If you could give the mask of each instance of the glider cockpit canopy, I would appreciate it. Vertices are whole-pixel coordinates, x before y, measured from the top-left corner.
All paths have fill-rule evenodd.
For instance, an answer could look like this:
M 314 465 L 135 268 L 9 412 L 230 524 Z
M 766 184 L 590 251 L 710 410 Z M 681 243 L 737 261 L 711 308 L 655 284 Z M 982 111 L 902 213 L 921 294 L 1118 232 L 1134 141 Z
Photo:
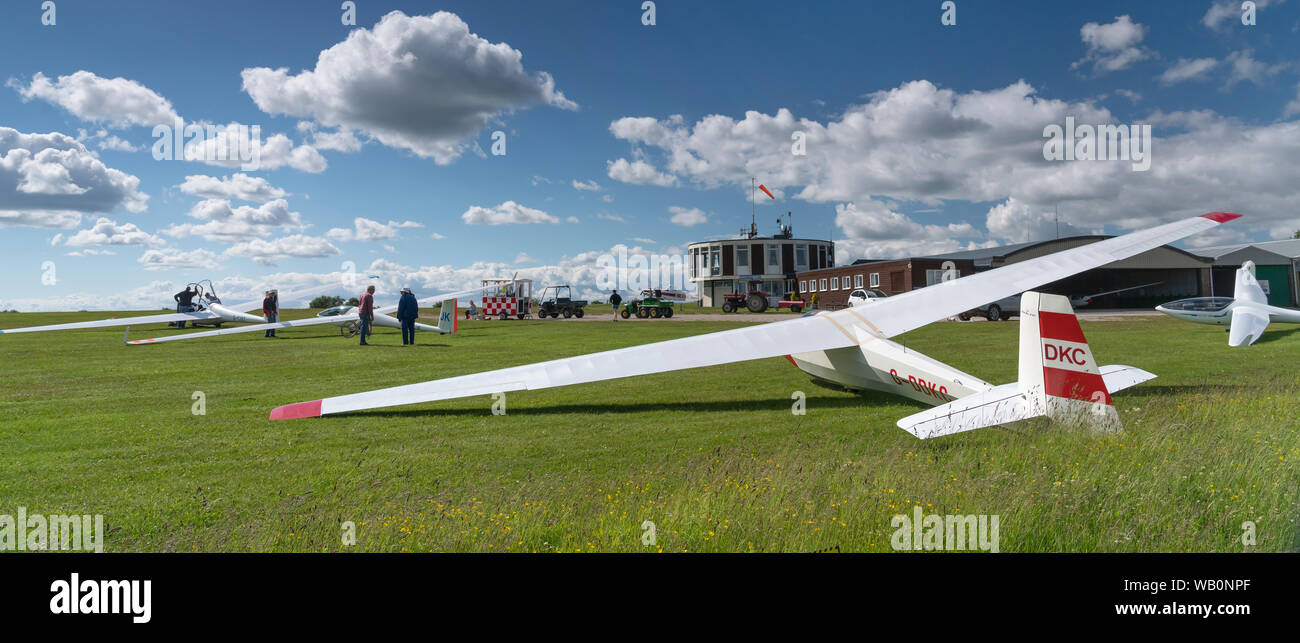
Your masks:
M 1222 310 L 1230 306 L 1235 299 L 1228 297 L 1200 297 L 1179 300 L 1161 305 L 1166 309 L 1187 311 L 1204 312 L 1214 312 Z

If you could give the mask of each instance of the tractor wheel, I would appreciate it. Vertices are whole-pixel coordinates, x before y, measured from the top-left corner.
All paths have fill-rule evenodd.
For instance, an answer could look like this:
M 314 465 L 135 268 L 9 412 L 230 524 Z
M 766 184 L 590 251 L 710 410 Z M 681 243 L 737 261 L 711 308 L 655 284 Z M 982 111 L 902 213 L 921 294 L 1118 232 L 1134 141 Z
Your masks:
M 525 313 L 518 313 L 517 316 L 517 318 L 521 320 L 525 319 L 526 315 Z
M 723 313 L 730 313 L 735 311 L 735 307 L 731 301 L 724 301 L 721 307 Z
M 584 310 L 579 308 L 574 310 L 574 316 L 580 319 L 583 318 L 584 314 Z
M 562 312 L 564 319 L 568 319 L 572 317 L 573 313 L 571 310 L 566 308 Z
M 961 321 L 968 321 L 971 319 L 971 315 L 968 313 L 962 313 L 958 315 L 958 317 Z
M 763 297 L 757 294 L 751 294 L 746 299 L 746 308 L 752 313 L 760 313 L 765 312 L 768 306 L 766 298 Z
M 637 312 L 636 314 L 638 318 L 644 319 L 649 318 L 650 314 L 649 309 L 645 308 L 638 308 Z
M 624 319 L 627 319 L 631 317 L 630 312 L 625 308 L 620 311 L 619 315 Z
M 670 318 L 673 316 L 674 312 L 673 308 L 670 307 L 663 310 L 663 318 Z
M 994 304 L 989 307 L 986 314 L 986 319 L 991 322 L 1001 321 L 1002 317 L 1001 315 L 1002 311 L 998 305 Z
M 661 317 L 663 312 L 658 307 L 650 309 L 650 317 L 657 319 Z
M 501 312 L 499 316 L 500 320 L 504 321 L 508 320 L 509 316 L 507 312 Z

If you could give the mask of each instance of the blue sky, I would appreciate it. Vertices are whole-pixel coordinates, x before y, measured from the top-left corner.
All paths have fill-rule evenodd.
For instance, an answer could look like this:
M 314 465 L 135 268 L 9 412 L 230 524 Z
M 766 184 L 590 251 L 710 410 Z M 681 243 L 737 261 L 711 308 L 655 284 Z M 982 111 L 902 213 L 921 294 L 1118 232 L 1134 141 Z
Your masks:
M 794 211 L 796 234 L 840 242 L 839 260 L 894 257 L 1041 238 L 1057 207 L 1067 232 L 1117 231 L 1210 210 L 1241 210 L 1251 222 L 1192 244 L 1273 238 L 1300 227 L 1293 155 L 1300 146 L 1300 2 L 1257 2 L 1256 25 L 1243 26 L 1237 2 L 956 2 L 957 25 L 942 26 L 940 2 L 656 2 L 654 26 L 643 25 L 641 2 L 357 2 L 355 27 L 341 24 L 340 2 L 257 3 L 85 2 L 58 0 L 54 25 L 42 25 L 41 2 L 6 2 L 0 22 L 0 129 L 0 204 L 0 307 L 24 310 L 155 307 L 176 287 L 199 278 L 222 279 L 232 290 L 321 283 L 348 261 L 391 282 L 428 291 L 459 288 L 518 269 L 540 281 L 590 284 L 592 257 L 622 244 L 653 254 L 679 252 L 689 241 L 731 235 L 749 222 L 749 176 L 773 188 L 780 199 L 759 204 L 759 230 L 770 233 L 777 213 Z M 263 142 L 279 134 L 287 152 L 240 179 L 258 194 L 232 188 L 239 167 L 152 158 L 152 124 L 167 110 L 195 123 L 260 125 Z M 1135 173 L 1119 162 L 1048 163 L 1041 158 L 1041 129 L 1067 115 L 1092 123 L 1151 124 L 1154 140 L 1151 170 Z M 392 64 L 368 57 L 383 49 L 408 53 L 407 63 Z M 806 134 L 807 155 L 791 154 L 791 132 Z M 506 132 L 506 154 L 489 154 L 497 130 Z M 369 49 L 343 43 L 355 30 L 364 30 Z M 489 218 L 544 221 L 483 224 Z M 58 279 L 41 281 L 51 260 Z

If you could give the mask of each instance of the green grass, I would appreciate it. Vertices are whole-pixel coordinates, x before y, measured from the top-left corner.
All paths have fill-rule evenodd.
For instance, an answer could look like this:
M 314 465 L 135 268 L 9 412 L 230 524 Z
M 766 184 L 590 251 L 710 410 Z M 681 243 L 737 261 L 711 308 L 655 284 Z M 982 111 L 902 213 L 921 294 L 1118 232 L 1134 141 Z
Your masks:
M 404 349 L 395 330 L 381 329 L 369 349 L 339 337 L 334 327 L 286 331 L 275 341 L 253 334 L 139 347 L 123 346 L 119 329 L 0 336 L 0 513 L 103 513 L 108 551 L 815 551 L 890 551 L 891 517 L 921 505 L 928 514 L 999 514 L 1001 551 L 1277 551 L 1297 548 L 1300 499 L 1299 377 L 1300 341 L 1296 327 L 1276 326 L 1254 347 L 1229 350 L 1223 330 L 1155 318 L 1083 324 L 1100 362 L 1142 366 L 1161 378 L 1115 396 L 1126 431 L 1109 437 L 1038 421 L 922 442 L 894 426 L 897 419 L 925 408 L 897 397 L 851 394 L 816 385 L 781 358 L 542 391 L 510 393 L 507 416 L 492 416 L 487 396 L 310 420 L 270 422 L 268 411 L 283 404 L 737 327 L 735 322 L 649 323 L 463 322 L 456 337 L 419 336 L 420 345 Z M 908 345 L 997 384 L 1016 380 L 1017 325 L 938 323 L 900 338 Z M 100 318 L 102 313 L 0 315 L 4 328 Z M 792 391 L 807 392 L 807 415 L 795 417 L 790 410 Z M 657 547 L 642 547 L 642 520 L 657 525 Z M 343 521 L 357 524 L 357 546 L 340 546 Z M 1241 523 L 1257 523 L 1257 546 L 1242 547 Z M 191 414 L 195 390 L 206 395 L 206 415 Z M 133 328 L 132 338 L 176 331 Z

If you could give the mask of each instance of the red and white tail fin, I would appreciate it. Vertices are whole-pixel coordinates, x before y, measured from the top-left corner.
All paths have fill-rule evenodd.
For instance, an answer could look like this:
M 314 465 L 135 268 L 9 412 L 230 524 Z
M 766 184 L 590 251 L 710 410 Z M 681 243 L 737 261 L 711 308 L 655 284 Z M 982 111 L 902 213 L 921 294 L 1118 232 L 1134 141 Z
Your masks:
M 1055 421 L 1113 431 L 1122 428 L 1109 391 L 1067 297 L 1027 291 L 1022 297 L 1020 312 L 1020 349 L 1019 380 L 1020 392 L 1034 415 L 1045 415 Z
M 439 320 L 437 327 L 440 333 L 445 334 L 455 333 L 457 330 L 457 299 L 449 299 L 443 301 L 441 305 Z

